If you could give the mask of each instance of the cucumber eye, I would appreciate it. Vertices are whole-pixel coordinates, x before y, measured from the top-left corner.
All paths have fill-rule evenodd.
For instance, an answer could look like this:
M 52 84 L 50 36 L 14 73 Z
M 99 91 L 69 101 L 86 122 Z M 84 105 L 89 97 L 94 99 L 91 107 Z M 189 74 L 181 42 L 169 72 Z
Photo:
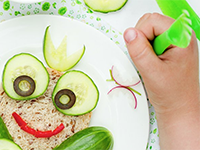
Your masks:
M 14 81 L 13 85 L 15 92 L 19 95 L 24 97 L 32 95 L 35 90 L 35 84 L 34 80 L 30 77 L 26 75 L 22 75 L 22 76 L 17 77 Z
M 76 99 L 76 97 L 73 91 L 72 91 L 68 89 L 63 89 L 59 91 L 58 91 L 54 98 L 55 100 L 55 104 L 61 109 L 68 109 L 72 107 L 75 103 Z

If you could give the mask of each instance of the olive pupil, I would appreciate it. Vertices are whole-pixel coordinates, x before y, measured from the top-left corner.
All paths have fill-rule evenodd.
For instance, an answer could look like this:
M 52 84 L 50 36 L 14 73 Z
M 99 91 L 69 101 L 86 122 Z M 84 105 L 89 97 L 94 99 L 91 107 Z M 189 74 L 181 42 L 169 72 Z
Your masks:
M 57 106 L 58 107 L 61 109 L 68 109 L 72 107 L 75 103 L 76 99 L 76 97 L 73 91 L 72 91 L 68 89 L 63 89 L 59 91 L 58 91 L 55 96 L 54 99 L 55 103 Z
M 24 75 L 17 77 L 14 81 L 13 86 L 14 90 L 19 96 L 23 96 L 24 97 L 29 96 L 33 94 L 35 90 L 35 81 L 30 77 L 26 75 Z

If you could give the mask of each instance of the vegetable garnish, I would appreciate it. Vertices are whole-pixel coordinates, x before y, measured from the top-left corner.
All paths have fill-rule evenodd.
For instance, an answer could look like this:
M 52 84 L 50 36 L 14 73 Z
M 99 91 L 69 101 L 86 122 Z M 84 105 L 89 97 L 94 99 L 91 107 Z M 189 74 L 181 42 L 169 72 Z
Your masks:
M 110 73 L 111 79 L 106 81 L 114 81 L 118 86 L 115 87 L 110 90 L 107 94 L 109 94 L 115 89 L 123 88 L 124 89 L 128 90 L 133 96 L 135 102 L 135 106 L 134 109 L 138 108 L 137 107 L 137 99 L 134 93 L 139 94 L 137 95 L 141 95 L 141 93 L 140 93 L 134 89 L 132 88 L 131 87 L 131 86 L 135 86 L 139 84 L 140 82 L 140 80 L 136 82 L 133 80 L 123 80 L 115 66 L 113 65 L 111 68 Z
M 33 135 L 34 136 L 38 138 L 48 138 L 53 136 L 61 132 L 64 128 L 64 126 L 62 122 L 57 128 L 56 127 L 53 131 L 51 130 L 44 131 L 36 130 L 28 126 L 26 122 L 22 119 L 20 115 L 15 112 L 13 112 L 12 115 L 17 123 L 21 129 L 28 133 Z
M 113 88 L 107 93 L 109 94 L 115 89 L 122 88 L 127 90 L 130 91 L 133 96 L 135 101 L 135 105 L 134 109 L 138 108 L 137 107 L 137 99 L 133 91 L 130 89 L 126 87 L 122 86 L 117 86 Z
M 112 79 L 119 85 L 122 86 L 127 87 L 134 86 L 140 83 L 140 80 L 136 82 L 135 81 L 132 77 L 130 80 L 123 80 L 123 77 L 122 79 L 120 72 L 116 69 L 118 68 L 113 65 L 111 69 L 111 73 L 110 71 Z

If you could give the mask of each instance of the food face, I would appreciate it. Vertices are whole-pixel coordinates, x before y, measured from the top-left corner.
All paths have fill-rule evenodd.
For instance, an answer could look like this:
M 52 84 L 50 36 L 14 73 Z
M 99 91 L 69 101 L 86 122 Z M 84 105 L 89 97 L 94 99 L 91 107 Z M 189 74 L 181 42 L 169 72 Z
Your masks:
M 84 73 L 80 71 L 69 71 L 64 74 L 53 69 L 48 68 L 46 69 L 42 64 L 36 65 L 38 60 L 30 54 L 23 53 L 14 56 L 9 60 L 4 69 L 3 84 L 0 90 L 0 114 L 13 138 L 16 143 L 23 149 L 44 149 L 42 148 L 50 149 L 54 148 L 67 138 L 79 131 L 87 127 L 88 127 L 91 116 L 91 112 L 96 106 L 98 99 L 98 91 L 93 81 Z M 26 69 L 27 63 L 23 62 L 21 56 L 25 60 L 33 58 L 35 59 L 28 67 L 32 70 L 36 70 L 40 67 L 40 72 L 34 72 L 34 76 L 27 73 L 26 70 L 18 75 L 12 73 L 21 67 Z M 31 90 L 31 81 L 35 83 L 32 94 L 25 95 L 21 93 Z M 70 97 L 68 94 L 62 92 L 63 90 L 71 91 L 74 95 Z M 57 105 L 59 100 L 59 102 L 62 106 L 72 105 L 69 107 L 59 108 Z M 84 85 L 85 89 L 76 88 L 76 83 L 79 85 Z M 63 96 L 72 99 L 73 104 L 69 104 L 71 100 L 64 100 Z M 16 84 L 22 92 L 19 93 L 15 88 Z M 21 66 L 15 65 L 20 63 L 15 62 L 21 60 Z M 23 82 L 28 82 L 30 85 L 26 86 Z M 79 103 L 76 105 L 76 98 L 78 98 Z M 57 99 L 56 97 L 57 93 L 61 93 Z M 80 105 L 81 99 L 84 103 Z M 17 79 L 13 79 L 14 74 Z M 66 76 L 70 75 L 70 80 Z M 69 85 L 66 81 L 71 81 Z M 20 77 L 20 81 L 16 82 Z M 83 82 L 81 84 L 81 78 Z M 80 91 L 86 91 L 83 93 Z M 92 97 L 92 100 L 88 99 Z M 55 93 L 55 95 L 51 94 Z
M 84 115 L 78 116 L 71 116 L 65 115 L 61 113 L 57 110 L 52 102 L 51 96 L 55 85 L 56 85 L 58 79 L 61 77 L 62 73 L 52 69 L 47 68 L 48 72 L 50 76 L 50 80 L 49 85 L 45 93 L 39 97 L 35 98 L 31 100 L 24 101 L 14 100 L 7 96 L 7 95 L 1 86 L 0 91 L 0 114 L 8 129 L 15 142 L 23 149 L 36 149 L 41 150 L 45 147 L 48 150 L 53 148 L 61 143 L 67 138 L 79 131 L 87 127 L 90 121 L 91 116 L 91 112 Z M 49 138 L 38 138 L 29 133 L 28 133 L 21 129 L 12 116 L 13 111 L 20 115 L 22 119 L 26 122 L 29 127 L 35 130 L 44 131 L 53 130 L 57 128 L 62 122 L 65 128 L 60 133 Z
M 2 85 L 0 87 L 0 115 L 13 139 L 13 141 L 19 145 L 22 149 L 41 150 L 45 148 L 47 150 L 52 149 L 62 143 L 67 138 L 75 133 L 88 127 L 91 117 L 91 111 L 96 107 L 99 96 L 99 92 L 95 84 L 90 77 L 81 71 L 73 70 L 64 73 L 58 71 L 65 71 L 77 64 L 82 57 L 85 51 L 85 46 L 80 50 L 68 57 L 66 57 L 66 45 L 66 38 L 64 38 L 57 50 L 55 49 L 50 36 L 49 26 L 45 30 L 43 52 L 46 63 L 48 64 L 50 68 L 46 68 L 41 61 L 34 56 L 28 53 L 22 53 L 15 55 L 7 61 L 3 71 Z

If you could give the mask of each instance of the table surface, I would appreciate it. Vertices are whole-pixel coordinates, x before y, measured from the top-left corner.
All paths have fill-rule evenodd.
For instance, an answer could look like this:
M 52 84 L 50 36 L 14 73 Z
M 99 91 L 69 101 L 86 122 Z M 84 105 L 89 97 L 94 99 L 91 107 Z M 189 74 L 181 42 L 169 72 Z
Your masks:
M 119 11 L 105 14 L 94 12 L 89 12 L 86 6 L 84 5 L 83 0 L 54 0 L 44 1 L 37 3 L 26 3 L 22 4 L 6 0 L 0 0 L 0 22 L 10 19 L 22 16 L 38 14 L 43 14 L 60 15 L 73 18 L 79 20 L 88 24 L 96 28 L 100 31 L 105 34 L 110 38 L 126 53 L 127 53 L 123 39 L 123 34 L 124 30 L 135 25 L 141 16 L 146 13 L 151 13 L 156 12 L 161 13 L 161 12 L 155 0 L 129 0 L 125 6 Z M 154 109 L 149 102 L 150 125 L 149 138 L 147 145 L 147 150 L 159 150 L 159 134 Z M 200 0 L 188 0 L 188 2 L 200 17 L 200 9 L 198 8 L 200 5 Z M 66 11 L 59 11 L 64 8 L 67 8 Z

